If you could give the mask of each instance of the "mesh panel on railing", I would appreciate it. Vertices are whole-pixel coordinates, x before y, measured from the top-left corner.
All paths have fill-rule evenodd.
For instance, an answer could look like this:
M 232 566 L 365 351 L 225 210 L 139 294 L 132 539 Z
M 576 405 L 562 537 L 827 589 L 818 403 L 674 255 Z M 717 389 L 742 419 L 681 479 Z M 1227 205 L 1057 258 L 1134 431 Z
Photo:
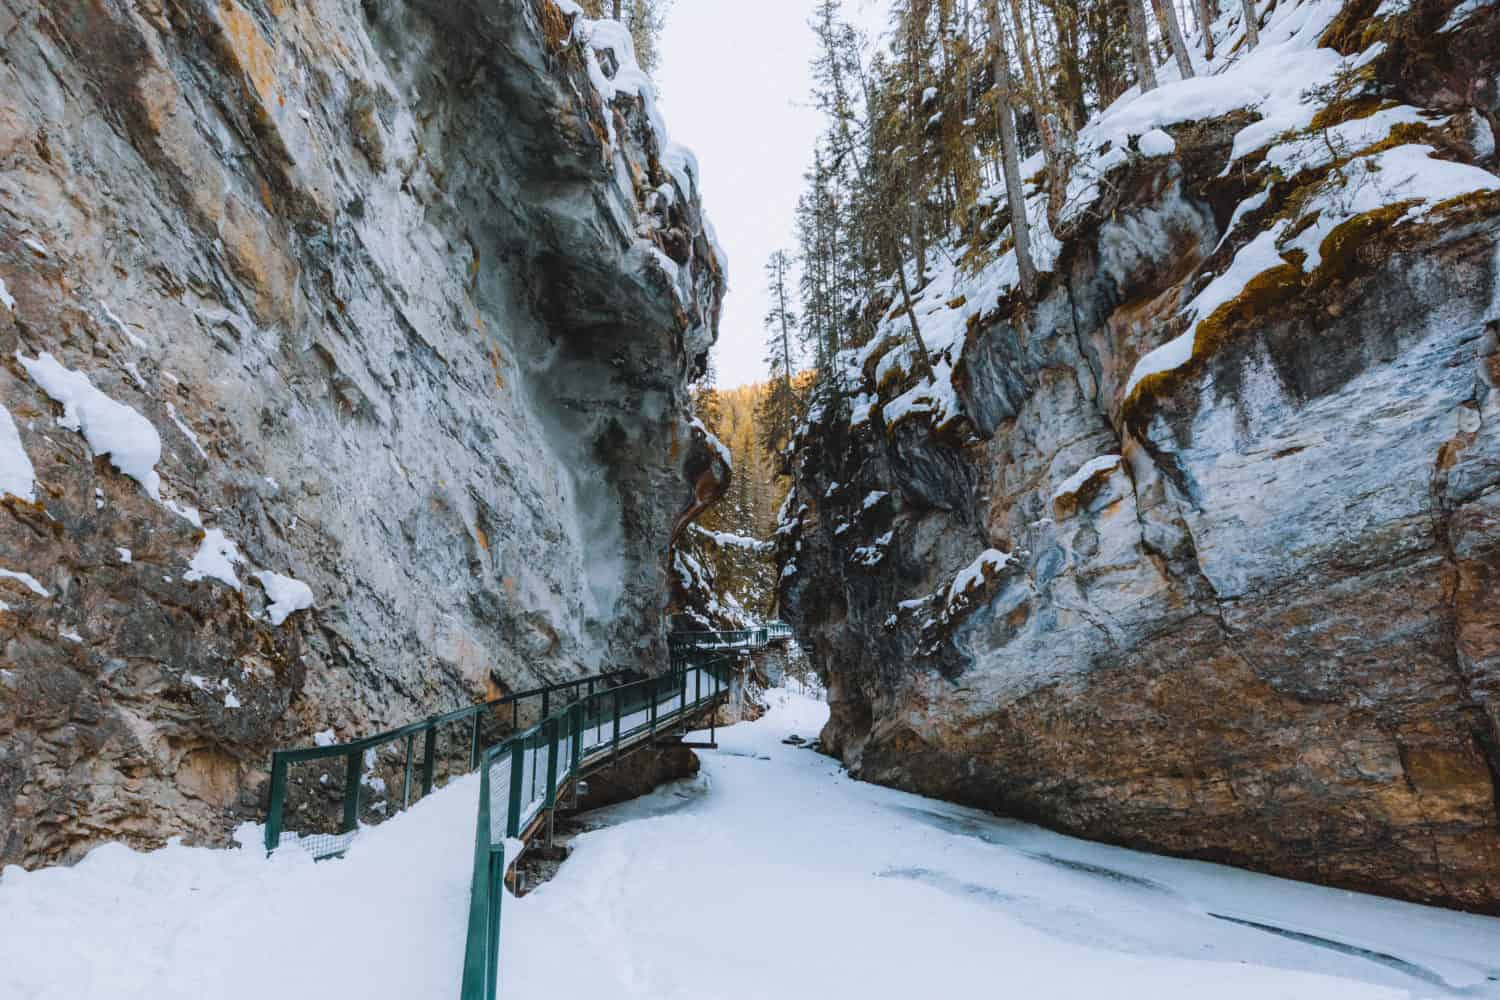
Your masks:
M 525 754 L 525 767 L 523 774 L 519 827 L 523 829 L 528 825 L 545 802 L 546 792 L 549 747 L 539 734 L 535 737 L 537 744 L 528 748 Z
M 490 844 L 497 845 L 502 844 L 507 835 L 509 812 L 509 797 L 511 782 L 512 760 L 510 752 L 503 752 L 488 763 L 490 804 Z
M 319 859 L 346 851 L 359 826 L 378 825 L 421 796 L 420 771 L 422 754 L 418 746 L 412 746 L 411 785 L 408 792 L 407 740 L 403 737 L 364 750 L 356 756 L 356 779 L 359 783 L 355 829 L 346 830 L 348 797 L 346 756 L 329 757 L 288 764 L 286 793 L 283 808 L 283 828 L 276 848 L 294 844 Z

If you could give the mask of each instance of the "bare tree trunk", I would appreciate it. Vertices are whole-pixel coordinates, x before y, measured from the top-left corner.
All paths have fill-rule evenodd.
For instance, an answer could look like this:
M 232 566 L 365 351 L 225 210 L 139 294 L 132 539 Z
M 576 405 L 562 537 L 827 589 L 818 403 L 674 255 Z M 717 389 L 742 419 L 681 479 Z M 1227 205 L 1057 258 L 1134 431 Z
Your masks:
M 777 292 L 778 296 L 778 316 L 780 323 L 780 337 L 782 346 L 783 378 L 785 397 L 789 408 L 795 398 L 791 375 L 790 333 L 788 319 L 789 315 L 786 294 L 785 258 L 783 256 L 778 262 Z M 788 426 L 792 425 L 796 416 L 789 413 L 787 419 Z
M 1216 0 L 1198 0 L 1199 19 L 1201 23 L 1204 42 L 1205 57 L 1208 61 L 1213 59 L 1215 54 L 1215 42 L 1213 34 L 1213 22 L 1216 16 Z
M 910 94 L 910 148 L 903 151 L 908 163 L 908 196 L 910 200 L 909 221 L 912 247 L 917 267 L 916 279 L 919 285 L 925 281 L 926 252 L 921 203 L 924 199 L 919 181 L 920 173 L 916 155 L 923 150 L 925 142 L 922 99 L 918 87 L 917 57 L 918 29 L 916 22 L 916 7 L 908 13 L 908 46 L 907 51 Z
M 618 21 L 622 21 L 622 0 L 613 0 L 612 15 L 614 20 Z
M 903 299 L 903 305 L 908 317 L 914 343 L 922 370 L 928 381 L 935 384 L 936 378 L 929 353 L 920 331 L 903 264 L 898 262 L 898 277 Z
M 1190 52 L 1186 44 L 1172 0 L 1151 0 L 1159 24 L 1169 40 L 1182 79 L 1194 78 Z
M 1034 297 L 1037 289 L 1037 276 L 1031 252 L 1029 222 L 1026 211 L 1024 192 L 1019 166 L 1018 146 L 1012 102 L 1009 53 L 998 0 L 992 0 L 992 30 L 995 46 L 995 81 L 1000 127 L 1003 165 L 1021 288 L 1027 299 Z
M 1068 177 L 1064 166 L 1062 144 L 1056 128 L 1057 117 L 1053 113 L 1052 103 L 1043 89 L 1040 70 L 1040 57 L 1028 39 L 1025 22 L 1019 0 L 1009 0 L 1015 31 L 1018 53 L 1025 79 L 1028 102 L 1031 106 L 1041 140 L 1049 183 L 1048 219 L 1055 231 L 1065 201 Z
M 1149 46 L 1147 24 L 1142 6 L 1143 0 L 1126 0 L 1129 21 L 1131 45 L 1134 60 L 1142 93 L 1149 92 L 1157 87 L 1153 60 Z
M 1254 0 L 1242 0 L 1245 22 L 1246 38 L 1250 47 L 1256 47 L 1259 43 L 1259 32 L 1258 19 L 1255 9 Z

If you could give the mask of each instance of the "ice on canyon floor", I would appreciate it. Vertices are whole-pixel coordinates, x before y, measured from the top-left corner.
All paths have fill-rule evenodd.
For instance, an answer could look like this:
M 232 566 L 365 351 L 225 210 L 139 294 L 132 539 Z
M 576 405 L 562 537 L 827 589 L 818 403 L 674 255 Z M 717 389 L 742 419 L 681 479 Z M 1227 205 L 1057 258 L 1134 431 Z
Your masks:
M 587 818 L 603 827 L 580 836 L 556 877 L 523 899 L 504 898 L 500 974 L 501 997 L 816 998 L 855 996 L 876 1000 L 1003 992 L 1035 998 L 1392 998 L 1414 996 L 1500 996 L 1500 921 L 1084 842 L 976 811 L 850 780 L 833 759 L 780 742 L 791 733 L 813 737 L 827 720 L 827 705 L 778 689 L 765 719 L 717 731 L 721 749 L 704 753 L 700 776 Z M 143 854 L 115 845 L 99 848 L 74 868 L 7 869 L 0 880 L 0 995 L 28 1000 L 136 997 L 233 1000 L 356 997 L 369 1000 L 456 996 L 464 943 L 477 782 L 464 777 L 387 823 L 360 832 L 344 859 L 315 864 L 295 849 L 265 859 L 256 827 L 243 828 L 243 849 L 219 851 L 178 846 Z M 375 946 L 379 961 L 343 961 Z

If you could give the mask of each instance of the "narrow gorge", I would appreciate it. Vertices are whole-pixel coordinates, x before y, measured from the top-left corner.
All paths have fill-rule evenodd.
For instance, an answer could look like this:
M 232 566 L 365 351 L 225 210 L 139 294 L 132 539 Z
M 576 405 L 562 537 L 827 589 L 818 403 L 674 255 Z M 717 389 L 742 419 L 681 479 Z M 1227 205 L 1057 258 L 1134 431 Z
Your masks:
M 1037 1000 L 1500 996 L 1500 0 L 0 0 L 0 1000 L 597 997 L 895 1000 L 1016 988 Z M 815 933 L 769 931 L 814 912 Z

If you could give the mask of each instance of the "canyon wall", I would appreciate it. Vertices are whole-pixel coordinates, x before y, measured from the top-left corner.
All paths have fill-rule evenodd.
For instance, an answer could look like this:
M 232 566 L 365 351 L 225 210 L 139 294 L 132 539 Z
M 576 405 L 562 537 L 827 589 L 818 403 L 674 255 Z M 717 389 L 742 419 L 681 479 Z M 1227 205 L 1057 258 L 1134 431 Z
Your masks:
M 669 532 L 714 455 L 686 417 L 686 388 L 715 337 L 726 266 L 701 211 L 692 154 L 670 142 L 624 33 L 549 0 L 416 0 L 403 4 L 269 0 L 0 0 L 0 490 L 0 668 L 0 864 L 68 861 L 102 838 L 151 846 L 174 834 L 213 844 L 262 809 L 270 749 L 323 734 L 346 739 L 499 693 L 603 669 L 663 664 Z
M 1359 86 L 1284 127 L 1272 102 L 1202 117 L 1162 110 L 1195 81 L 1176 83 L 1085 133 L 1134 116 L 1139 125 L 1096 150 L 1100 176 L 1049 257 L 1034 301 L 1005 290 L 1005 259 L 924 291 L 916 308 L 938 353 L 936 388 L 903 359 L 906 315 L 894 308 L 873 343 L 847 354 L 845 388 L 824 391 L 797 441 L 796 484 L 778 531 L 782 605 L 830 686 L 833 716 L 821 740 L 861 777 L 1038 821 L 1088 837 L 1423 901 L 1500 913 L 1500 601 L 1500 179 L 1494 176 L 1500 12 L 1492 6 L 1415 4 L 1408 23 L 1349 2 L 1331 22 L 1314 3 L 1283 2 L 1269 18 L 1262 47 L 1302 45 L 1300 59 L 1357 66 Z M 943 316 L 967 311 L 950 347 L 934 332 Z M 1441 177 L 1461 182 L 1424 197 L 1401 188 Z M 1279 86 L 1264 74 L 1246 93 Z M 1327 136 L 1328 151 L 1296 153 Z

